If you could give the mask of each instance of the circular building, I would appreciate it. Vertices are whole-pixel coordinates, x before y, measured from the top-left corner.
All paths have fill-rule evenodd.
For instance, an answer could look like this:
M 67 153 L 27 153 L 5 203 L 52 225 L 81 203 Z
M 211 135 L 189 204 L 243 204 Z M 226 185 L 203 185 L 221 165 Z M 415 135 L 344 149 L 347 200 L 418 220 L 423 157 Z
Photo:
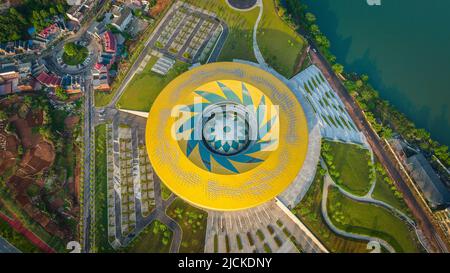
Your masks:
M 270 73 L 251 65 L 236 63 L 215 63 L 197 67 L 179 76 L 165 88 L 154 102 L 147 121 L 146 138 L 147 148 L 151 163 L 156 173 L 169 189 L 185 200 L 195 205 L 206 209 L 227 211 L 250 208 L 268 201 L 284 191 L 296 177 L 303 165 L 308 150 L 308 125 L 303 109 L 291 90 L 280 80 Z
M 228 4 L 232 7 L 239 10 L 248 10 L 256 6 L 257 2 L 257 0 L 227 0 Z

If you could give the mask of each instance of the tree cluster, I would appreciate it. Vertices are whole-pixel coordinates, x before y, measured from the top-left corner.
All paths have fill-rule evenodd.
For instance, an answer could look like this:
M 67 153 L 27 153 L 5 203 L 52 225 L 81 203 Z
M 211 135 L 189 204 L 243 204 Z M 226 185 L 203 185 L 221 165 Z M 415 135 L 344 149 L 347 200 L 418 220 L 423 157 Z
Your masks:
M 62 0 L 24 0 L 20 6 L 11 8 L 5 13 L 0 16 L 0 42 L 4 42 L 30 39 L 29 35 L 27 31 L 30 27 L 34 27 L 38 32 L 52 23 L 51 19 L 53 16 L 65 13 L 67 6 L 66 1 Z

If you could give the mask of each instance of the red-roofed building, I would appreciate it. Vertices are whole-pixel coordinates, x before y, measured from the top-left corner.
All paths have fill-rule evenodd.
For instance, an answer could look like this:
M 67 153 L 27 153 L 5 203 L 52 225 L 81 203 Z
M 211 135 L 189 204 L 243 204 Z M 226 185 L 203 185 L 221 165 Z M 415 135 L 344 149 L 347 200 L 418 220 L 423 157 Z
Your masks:
M 108 53 L 116 53 L 117 47 L 117 43 L 116 39 L 114 35 L 111 31 L 106 31 L 103 35 L 103 39 L 104 51 Z
M 60 29 L 58 25 L 57 24 L 53 24 L 43 29 L 39 34 L 39 36 L 46 39 L 50 36 L 54 34 L 56 34 L 60 32 Z
M 94 69 L 92 70 L 93 80 L 93 86 L 94 90 L 104 92 L 108 92 L 112 89 L 109 83 L 108 69 L 104 66 L 100 66 L 99 69 Z
M 100 71 L 102 71 L 104 69 L 104 65 L 99 63 L 96 63 L 94 66 L 95 70 Z
M 61 85 L 61 78 L 58 76 L 54 75 L 50 75 L 45 72 L 42 72 L 36 79 L 42 84 L 48 87 L 52 87 L 53 88 L 57 87 Z

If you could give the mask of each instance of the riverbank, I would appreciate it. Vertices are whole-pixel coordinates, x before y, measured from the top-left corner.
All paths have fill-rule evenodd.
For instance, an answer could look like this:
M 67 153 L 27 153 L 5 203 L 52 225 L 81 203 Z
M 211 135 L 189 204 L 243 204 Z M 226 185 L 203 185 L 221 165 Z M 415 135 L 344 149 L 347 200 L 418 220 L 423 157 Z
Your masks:
M 283 14 L 284 21 L 297 26 L 299 32 L 309 40 L 309 42 L 314 44 L 332 67 L 335 73 L 339 75 L 349 93 L 359 105 L 364 112 L 367 119 L 378 134 L 387 139 L 391 138 L 393 135 L 398 134 L 411 144 L 421 149 L 426 156 L 441 173 L 447 173 L 447 170 L 441 168 L 437 158 L 446 167 L 450 165 L 450 154 L 447 146 L 443 145 L 431 137 L 430 133 L 424 129 L 418 127 L 407 116 L 396 109 L 392 104 L 381 97 L 376 89 L 372 86 L 369 76 L 353 73 L 348 73 L 344 66 L 337 62 L 336 56 L 332 53 L 330 41 L 317 24 L 317 20 L 315 15 L 309 12 L 306 5 L 302 4 L 297 0 L 285 0 L 283 8 L 279 13 Z M 448 131 L 448 127 L 444 129 Z
M 446 18 L 450 5 L 450 1 L 430 0 L 425 6 L 421 0 L 401 1 L 384 1 L 381 6 L 368 6 L 365 1 L 343 0 L 338 1 L 326 0 L 317 1 L 309 0 L 302 0 L 308 7 L 307 11 L 315 14 L 317 18 L 316 22 L 323 34 L 329 39 L 331 52 L 336 56 L 338 62 L 344 65 L 346 71 L 369 75 L 369 82 L 379 93 L 381 98 L 386 100 L 403 113 L 420 128 L 425 128 L 432 136 L 436 140 L 446 145 L 450 145 L 449 129 L 450 125 L 450 78 L 448 74 L 450 70 L 450 51 L 446 50 L 450 47 L 450 29 Z

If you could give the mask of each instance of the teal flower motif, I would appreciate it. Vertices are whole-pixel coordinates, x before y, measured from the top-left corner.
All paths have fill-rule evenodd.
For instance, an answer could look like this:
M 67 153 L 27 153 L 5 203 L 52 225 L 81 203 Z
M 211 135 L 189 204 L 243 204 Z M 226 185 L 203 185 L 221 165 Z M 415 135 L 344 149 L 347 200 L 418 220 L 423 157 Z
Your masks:
M 278 118 L 277 113 L 268 121 L 263 124 L 266 113 L 265 96 L 262 95 L 258 106 L 256 108 L 246 85 L 242 82 L 242 100 L 237 93 L 224 84 L 218 81 L 217 83 L 224 96 L 205 91 L 198 90 L 194 92 L 203 98 L 205 102 L 184 107 L 181 111 L 192 113 L 192 116 L 178 128 L 177 133 L 184 133 L 192 129 L 186 147 L 186 154 L 189 158 L 197 146 L 202 163 L 207 170 L 211 171 L 212 167 L 212 158 L 221 166 L 227 170 L 234 173 L 241 173 L 233 163 L 248 164 L 259 163 L 263 161 L 262 159 L 255 157 L 255 153 L 263 151 L 265 147 L 277 142 L 277 138 L 266 141 L 261 141 L 271 130 L 275 124 Z M 211 106 L 216 110 L 210 116 L 206 115 L 204 110 Z M 247 115 L 250 115 L 256 118 L 249 120 Z M 196 133 L 200 132 L 202 137 L 197 137 Z M 202 128 L 194 128 L 200 124 Z

